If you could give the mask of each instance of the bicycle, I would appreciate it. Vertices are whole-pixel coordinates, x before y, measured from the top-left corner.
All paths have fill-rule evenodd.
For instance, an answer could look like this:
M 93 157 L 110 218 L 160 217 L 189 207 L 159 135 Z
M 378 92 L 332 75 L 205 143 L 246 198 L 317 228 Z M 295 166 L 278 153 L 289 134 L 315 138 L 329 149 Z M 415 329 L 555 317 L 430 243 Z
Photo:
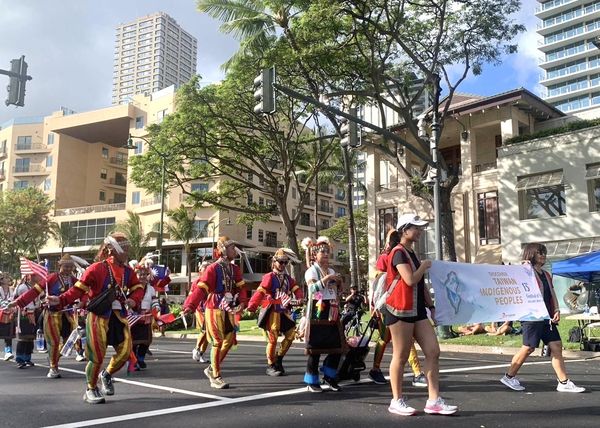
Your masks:
M 356 336 L 360 336 L 363 330 L 362 323 L 362 317 L 365 311 L 359 310 L 351 314 L 351 318 L 347 319 L 348 313 L 345 314 L 342 319 L 345 320 L 344 327 L 344 332 L 346 337 Z

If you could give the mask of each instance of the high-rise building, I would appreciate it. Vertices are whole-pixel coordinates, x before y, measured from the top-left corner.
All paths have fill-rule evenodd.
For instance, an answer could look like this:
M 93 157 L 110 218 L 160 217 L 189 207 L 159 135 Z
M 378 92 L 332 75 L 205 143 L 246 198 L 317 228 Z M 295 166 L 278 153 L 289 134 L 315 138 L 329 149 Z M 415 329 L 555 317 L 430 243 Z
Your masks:
M 197 51 L 197 39 L 181 28 L 174 19 L 165 13 L 159 12 L 154 14 L 138 18 L 132 22 L 120 25 L 116 30 L 116 43 L 114 57 L 112 104 L 118 104 L 129 103 L 135 94 L 149 94 L 173 85 L 178 86 L 190 80 L 196 73 Z
M 538 0 L 539 4 L 535 14 L 540 20 L 537 31 L 541 37 L 539 49 L 541 53 L 540 67 L 544 70 L 539 83 L 546 88 L 541 98 L 564 112 L 573 112 L 600 105 L 600 50 L 594 43 L 600 35 L 600 1 L 586 0 Z

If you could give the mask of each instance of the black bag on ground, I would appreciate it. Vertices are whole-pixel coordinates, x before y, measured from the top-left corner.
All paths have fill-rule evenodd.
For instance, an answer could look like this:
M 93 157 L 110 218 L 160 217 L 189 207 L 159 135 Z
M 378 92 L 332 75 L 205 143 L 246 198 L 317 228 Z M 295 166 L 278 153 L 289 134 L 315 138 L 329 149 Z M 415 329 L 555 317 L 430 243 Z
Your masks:
M 575 326 L 570 329 L 569 332 L 568 342 L 573 343 L 580 343 L 582 339 L 582 329 L 579 327 Z
M 103 315 L 111 309 L 112 304 L 116 298 L 116 291 L 114 287 L 110 286 L 107 290 L 103 291 L 102 293 L 90 300 L 87 306 L 87 310 L 97 315 Z

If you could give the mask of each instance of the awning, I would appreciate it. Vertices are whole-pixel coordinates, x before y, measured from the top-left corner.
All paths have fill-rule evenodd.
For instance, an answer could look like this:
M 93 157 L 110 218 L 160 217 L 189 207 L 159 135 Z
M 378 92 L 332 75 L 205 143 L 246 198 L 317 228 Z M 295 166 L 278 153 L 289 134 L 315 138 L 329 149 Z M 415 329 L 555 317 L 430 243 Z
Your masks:
M 519 178 L 516 186 L 516 190 L 525 190 L 538 188 L 545 187 L 555 186 L 560 184 L 564 184 L 564 175 L 562 170 L 556 171 Z
M 502 264 L 502 244 L 496 244 L 494 245 L 487 245 L 481 246 L 478 250 L 476 255 L 474 259 L 474 263 L 479 264 Z

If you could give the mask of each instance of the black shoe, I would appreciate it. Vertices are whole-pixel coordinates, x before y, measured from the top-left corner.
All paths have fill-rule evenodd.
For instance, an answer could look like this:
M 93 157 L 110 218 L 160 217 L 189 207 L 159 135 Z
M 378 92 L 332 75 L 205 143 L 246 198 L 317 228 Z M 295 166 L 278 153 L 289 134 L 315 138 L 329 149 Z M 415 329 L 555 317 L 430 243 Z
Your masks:
M 277 370 L 276 365 L 268 365 L 266 369 L 266 374 L 269 376 L 281 376 L 282 373 L 281 372 Z
M 316 384 L 308 384 L 307 386 L 307 390 L 310 392 L 315 393 L 319 393 L 323 392 L 323 390 L 320 385 Z
M 146 351 L 146 355 L 153 356 L 153 354 L 149 349 Z
M 114 386 L 112 380 L 112 376 L 105 370 L 103 370 L 99 375 L 100 385 L 101 391 L 104 395 L 109 396 L 115 395 L 114 394 Z
M 283 376 L 285 373 L 285 371 L 282 364 L 283 358 L 283 356 L 278 356 L 275 365 L 276 370 L 279 371 Z
M 27 364 L 24 362 L 17 362 L 17 368 L 19 369 L 23 369 L 27 368 Z
M 329 386 L 332 391 L 337 391 L 335 392 L 341 391 L 342 388 L 340 386 L 335 379 L 331 378 L 327 376 L 324 376 L 323 381 L 323 382 Z
M 147 368 L 147 364 L 143 361 L 142 360 L 138 360 L 138 363 L 137 363 L 140 369 L 145 369 Z
M 36 365 L 31 361 L 25 361 L 25 363 L 28 367 L 32 367 Z

